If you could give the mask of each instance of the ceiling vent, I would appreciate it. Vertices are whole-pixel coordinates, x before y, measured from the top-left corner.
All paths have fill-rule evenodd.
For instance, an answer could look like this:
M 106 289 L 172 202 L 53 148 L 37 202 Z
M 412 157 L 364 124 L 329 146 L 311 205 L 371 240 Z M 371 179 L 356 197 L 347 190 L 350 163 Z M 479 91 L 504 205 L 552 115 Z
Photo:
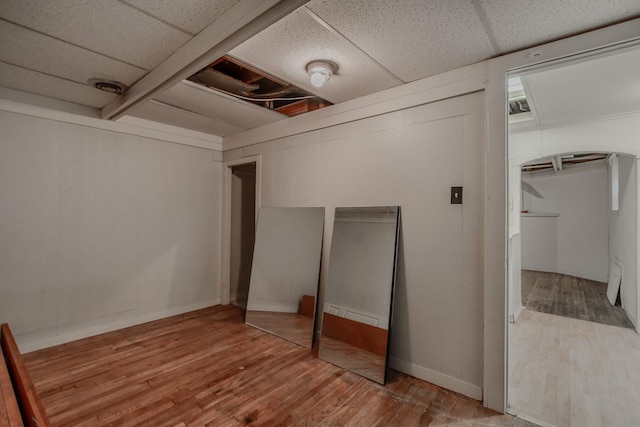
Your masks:
M 527 113 L 531 112 L 531 110 L 527 99 L 525 97 L 517 99 L 509 99 L 509 115 L 513 115 L 518 114 Z
M 121 82 L 106 80 L 97 78 L 93 78 L 88 80 L 88 84 L 96 88 L 105 92 L 116 94 L 122 94 L 129 88 Z
M 509 122 L 510 124 L 521 123 L 530 123 L 534 118 L 534 112 L 527 95 L 525 78 L 518 76 L 508 78 L 508 108 Z

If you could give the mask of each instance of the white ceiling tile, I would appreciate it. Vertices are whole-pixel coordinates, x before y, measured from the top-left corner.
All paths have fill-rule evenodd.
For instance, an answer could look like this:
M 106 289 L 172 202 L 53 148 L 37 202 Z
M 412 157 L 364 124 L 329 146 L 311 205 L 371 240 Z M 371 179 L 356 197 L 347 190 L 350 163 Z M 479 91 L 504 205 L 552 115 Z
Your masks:
M 479 0 L 482 7 L 486 14 L 490 28 L 502 53 L 522 49 L 578 33 L 617 21 L 640 15 L 640 0 L 538 0 L 534 1 L 528 0 Z
M 223 137 L 243 130 L 245 129 L 223 122 L 223 121 L 207 117 L 169 106 L 154 102 L 147 102 L 137 107 L 128 113 L 128 115 L 170 125 L 207 133 Z
M 294 84 L 299 87 L 335 103 L 351 99 L 396 86 L 403 83 L 343 38 L 326 28 L 301 8 L 276 23 L 231 51 L 231 55 L 247 63 Z M 305 68 L 308 63 L 320 59 L 331 60 L 340 66 L 338 72 L 323 88 L 315 88 L 311 85 Z
M 0 86 L 71 102 L 92 107 L 100 108 L 114 99 L 116 95 L 104 92 L 87 85 L 82 84 L 48 75 L 0 62 Z
M 195 35 L 234 6 L 240 0 L 183 0 L 179 1 L 171 0 L 124 0 L 125 3 L 132 5 L 148 13 Z
M 528 94 L 535 108 L 539 122 L 543 126 L 556 125 L 601 117 L 640 111 L 640 48 L 620 53 L 601 57 L 531 74 L 525 77 L 528 90 Z
M 314 12 L 381 64 L 404 81 L 408 82 L 481 61 L 496 55 L 470 0 L 406 0 L 398 3 L 386 0 L 312 0 L 307 6 Z
M 98 78 L 119 81 L 130 86 L 147 72 L 141 69 L 98 54 L 4 21 L 0 21 L 0 39 L 4 45 L 0 53 L 0 61 L 42 72 L 86 84 L 89 78 Z
M 185 109 L 211 118 L 215 118 L 219 120 L 241 128 L 247 129 L 286 119 L 285 115 L 219 93 L 190 82 L 182 82 L 153 98 L 165 103 Z
M 38 0 L 3 0 L 0 17 L 63 40 L 147 69 L 154 68 L 176 50 L 189 40 L 191 36 L 118 1 L 112 0 L 97 1 L 71 0 L 44 1 Z

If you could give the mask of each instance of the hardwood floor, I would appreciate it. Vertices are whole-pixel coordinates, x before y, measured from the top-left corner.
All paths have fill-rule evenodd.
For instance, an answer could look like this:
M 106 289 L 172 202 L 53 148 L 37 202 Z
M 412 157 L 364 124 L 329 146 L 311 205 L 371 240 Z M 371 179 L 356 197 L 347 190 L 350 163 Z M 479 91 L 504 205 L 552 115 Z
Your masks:
M 314 352 L 244 324 L 240 309 L 232 306 L 218 306 L 73 342 L 27 354 L 24 357 L 53 426 L 245 426 L 346 426 L 443 426 L 529 426 L 528 422 L 506 415 L 501 415 L 482 407 L 480 403 L 401 373 L 395 373 L 390 384 L 384 387 L 317 358 Z
M 612 306 L 606 296 L 607 285 L 608 284 L 556 273 L 540 272 L 522 270 L 522 300 L 523 306 L 530 310 L 567 317 L 610 325 L 624 327 L 633 329 L 633 325 L 620 305 Z
M 558 427 L 582 426 L 640 426 L 640 335 L 630 329 L 596 323 L 527 310 L 523 310 L 515 324 L 509 323 L 509 367 L 508 400 L 511 410 Z

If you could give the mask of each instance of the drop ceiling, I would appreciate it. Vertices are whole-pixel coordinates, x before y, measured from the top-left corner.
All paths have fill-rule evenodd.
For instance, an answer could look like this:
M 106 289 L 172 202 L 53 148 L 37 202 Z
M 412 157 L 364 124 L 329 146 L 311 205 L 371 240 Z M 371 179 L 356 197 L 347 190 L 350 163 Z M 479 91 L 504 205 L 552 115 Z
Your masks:
M 334 103 L 342 102 L 517 50 L 640 16 L 640 3 L 636 0 L 608 0 L 605 8 L 600 0 L 557 1 L 553 0 L 408 0 L 396 2 L 381 0 L 314 0 L 308 1 L 242 0 L 105 0 L 98 2 L 79 0 L 0 0 L 0 87 L 65 101 L 100 110 L 103 116 L 116 118 L 126 114 L 224 137 L 248 129 L 285 119 L 284 115 L 270 111 L 184 80 L 196 70 L 226 54 Z M 319 89 L 310 86 L 305 69 L 306 63 L 316 59 L 327 59 L 339 64 L 338 72 L 327 85 Z M 121 82 L 130 87 L 129 92 L 120 96 L 99 91 L 86 82 L 95 77 Z M 544 95 L 535 95 L 535 102 L 541 113 L 556 118 L 557 105 L 544 106 Z M 638 63 L 637 55 L 625 59 Z M 532 78 L 528 83 L 532 88 L 538 83 Z
M 581 121 L 598 119 L 632 113 L 640 112 L 640 47 L 635 47 L 591 58 L 582 59 L 521 76 L 528 101 L 534 113 L 530 123 L 518 123 L 520 131 L 535 128 L 548 128 Z

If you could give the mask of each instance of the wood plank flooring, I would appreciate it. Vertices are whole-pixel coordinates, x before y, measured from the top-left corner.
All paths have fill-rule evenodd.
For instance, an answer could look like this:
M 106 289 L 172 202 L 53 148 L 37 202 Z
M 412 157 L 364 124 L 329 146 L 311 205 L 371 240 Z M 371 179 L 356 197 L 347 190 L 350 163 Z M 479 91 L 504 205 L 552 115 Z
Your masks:
M 539 272 L 523 270 L 521 278 L 522 288 L 522 305 L 530 310 L 567 317 L 610 325 L 624 327 L 633 329 L 633 325 L 622 308 L 618 306 L 612 306 L 606 298 L 607 284 L 557 273 Z
M 509 323 L 509 359 L 508 402 L 511 410 L 558 427 L 619 426 L 640 426 L 640 335 L 630 329 L 590 322 L 527 310 L 523 310 L 515 324 Z
M 483 408 L 480 403 L 401 373 L 394 373 L 391 383 L 384 387 L 317 358 L 314 352 L 244 324 L 241 310 L 232 306 L 217 306 L 65 344 L 25 355 L 25 360 L 53 426 L 250 426 L 444 426 L 529 426 L 526 421 Z

